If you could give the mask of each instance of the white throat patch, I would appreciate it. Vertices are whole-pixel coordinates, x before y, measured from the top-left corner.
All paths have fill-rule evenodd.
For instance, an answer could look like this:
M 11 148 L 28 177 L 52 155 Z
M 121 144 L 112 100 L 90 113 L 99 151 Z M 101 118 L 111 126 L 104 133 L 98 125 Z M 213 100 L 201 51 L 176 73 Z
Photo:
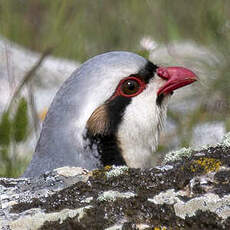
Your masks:
M 158 142 L 160 131 L 163 126 L 166 119 L 166 114 L 168 102 L 170 96 L 165 96 L 160 107 L 156 104 L 157 94 L 157 90 L 166 82 L 156 75 L 148 84 L 148 87 L 139 95 L 133 98 L 130 104 L 126 108 L 122 121 L 118 129 L 118 137 L 119 147 L 121 148 L 122 154 L 126 162 L 129 167 L 138 168 L 143 168 L 153 166 L 154 152 L 156 149 Z

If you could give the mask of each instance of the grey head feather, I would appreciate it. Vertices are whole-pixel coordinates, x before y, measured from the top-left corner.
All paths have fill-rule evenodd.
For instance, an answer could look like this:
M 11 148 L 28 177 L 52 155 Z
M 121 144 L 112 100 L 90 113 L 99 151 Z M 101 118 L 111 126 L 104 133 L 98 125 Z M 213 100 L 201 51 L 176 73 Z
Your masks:
M 77 166 L 89 169 L 97 168 L 100 164 L 97 151 L 93 148 L 91 149 L 85 148 L 86 143 L 83 137 L 84 135 L 86 122 L 95 109 L 106 101 L 113 93 L 121 79 L 139 71 L 148 61 L 141 56 L 128 52 L 115 51 L 96 56 L 88 60 L 67 79 L 57 93 L 51 105 L 43 125 L 40 137 L 33 157 L 29 166 L 23 175 L 25 177 L 33 177 L 58 167 L 69 166 Z

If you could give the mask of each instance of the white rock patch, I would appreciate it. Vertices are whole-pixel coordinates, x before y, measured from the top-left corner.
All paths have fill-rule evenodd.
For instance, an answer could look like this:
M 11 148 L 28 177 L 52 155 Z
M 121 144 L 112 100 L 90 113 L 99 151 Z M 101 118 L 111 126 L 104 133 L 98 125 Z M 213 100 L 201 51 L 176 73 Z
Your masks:
M 193 198 L 186 202 L 182 201 L 178 196 L 186 196 L 186 192 L 185 191 L 181 191 L 175 192 L 173 188 L 164 192 L 162 192 L 157 195 L 152 199 L 148 199 L 148 201 L 157 204 L 170 204 L 174 206 L 175 214 L 181 218 L 185 219 L 186 216 L 190 217 L 195 215 L 198 210 L 204 211 L 208 211 L 212 212 L 216 214 L 223 219 L 229 218 L 230 214 L 230 195 L 227 195 L 222 198 L 221 198 L 217 195 L 212 193 L 208 193 L 200 197 Z

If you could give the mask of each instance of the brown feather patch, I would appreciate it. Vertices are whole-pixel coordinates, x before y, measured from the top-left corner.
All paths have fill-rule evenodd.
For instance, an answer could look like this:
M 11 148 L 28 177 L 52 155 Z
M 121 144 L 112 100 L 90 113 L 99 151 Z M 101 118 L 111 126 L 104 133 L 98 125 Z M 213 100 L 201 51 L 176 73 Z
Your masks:
M 101 134 L 103 135 L 107 133 L 109 129 L 109 119 L 108 114 L 106 108 L 106 104 L 102 104 L 104 105 L 99 106 L 92 114 L 88 120 L 87 123 L 87 127 L 89 131 L 92 135 Z

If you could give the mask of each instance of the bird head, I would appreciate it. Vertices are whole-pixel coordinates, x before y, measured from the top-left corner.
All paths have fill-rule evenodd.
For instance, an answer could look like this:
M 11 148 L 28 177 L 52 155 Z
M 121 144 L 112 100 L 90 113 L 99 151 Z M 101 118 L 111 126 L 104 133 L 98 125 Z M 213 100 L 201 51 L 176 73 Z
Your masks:
M 107 165 L 121 165 L 125 164 L 131 167 L 146 167 L 150 166 L 158 141 L 159 134 L 166 118 L 166 111 L 169 100 L 174 90 L 185 86 L 197 80 L 196 75 L 191 71 L 182 67 L 167 67 L 157 66 L 144 58 L 134 53 L 117 51 L 103 54 L 94 57 L 88 60 L 67 79 L 58 92 L 53 101 L 44 122 L 40 137 L 31 163 L 24 175 L 25 176 L 34 176 L 57 167 L 68 166 L 78 166 L 91 169 Z
M 145 167 L 150 166 L 158 141 L 158 138 L 166 117 L 166 111 L 169 100 L 174 90 L 192 83 L 198 79 L 192 71 L 182 67 L 160 67 L 140 56 L 129 52 L 110 52 L 92 58 L 77 71 L 75 75 L 84 75 L 87 87 L 81 89 L 86 91 L 83 96 L 78 95 L 84 102 L 84 108 L 82 105 L 80 120 L 82 125 L 81 129 L 83 134 L 83 145 L 87 145 L 92 149 L 96 150 L 103 165 L 120 164 L 126 164 L 132 167 Z

